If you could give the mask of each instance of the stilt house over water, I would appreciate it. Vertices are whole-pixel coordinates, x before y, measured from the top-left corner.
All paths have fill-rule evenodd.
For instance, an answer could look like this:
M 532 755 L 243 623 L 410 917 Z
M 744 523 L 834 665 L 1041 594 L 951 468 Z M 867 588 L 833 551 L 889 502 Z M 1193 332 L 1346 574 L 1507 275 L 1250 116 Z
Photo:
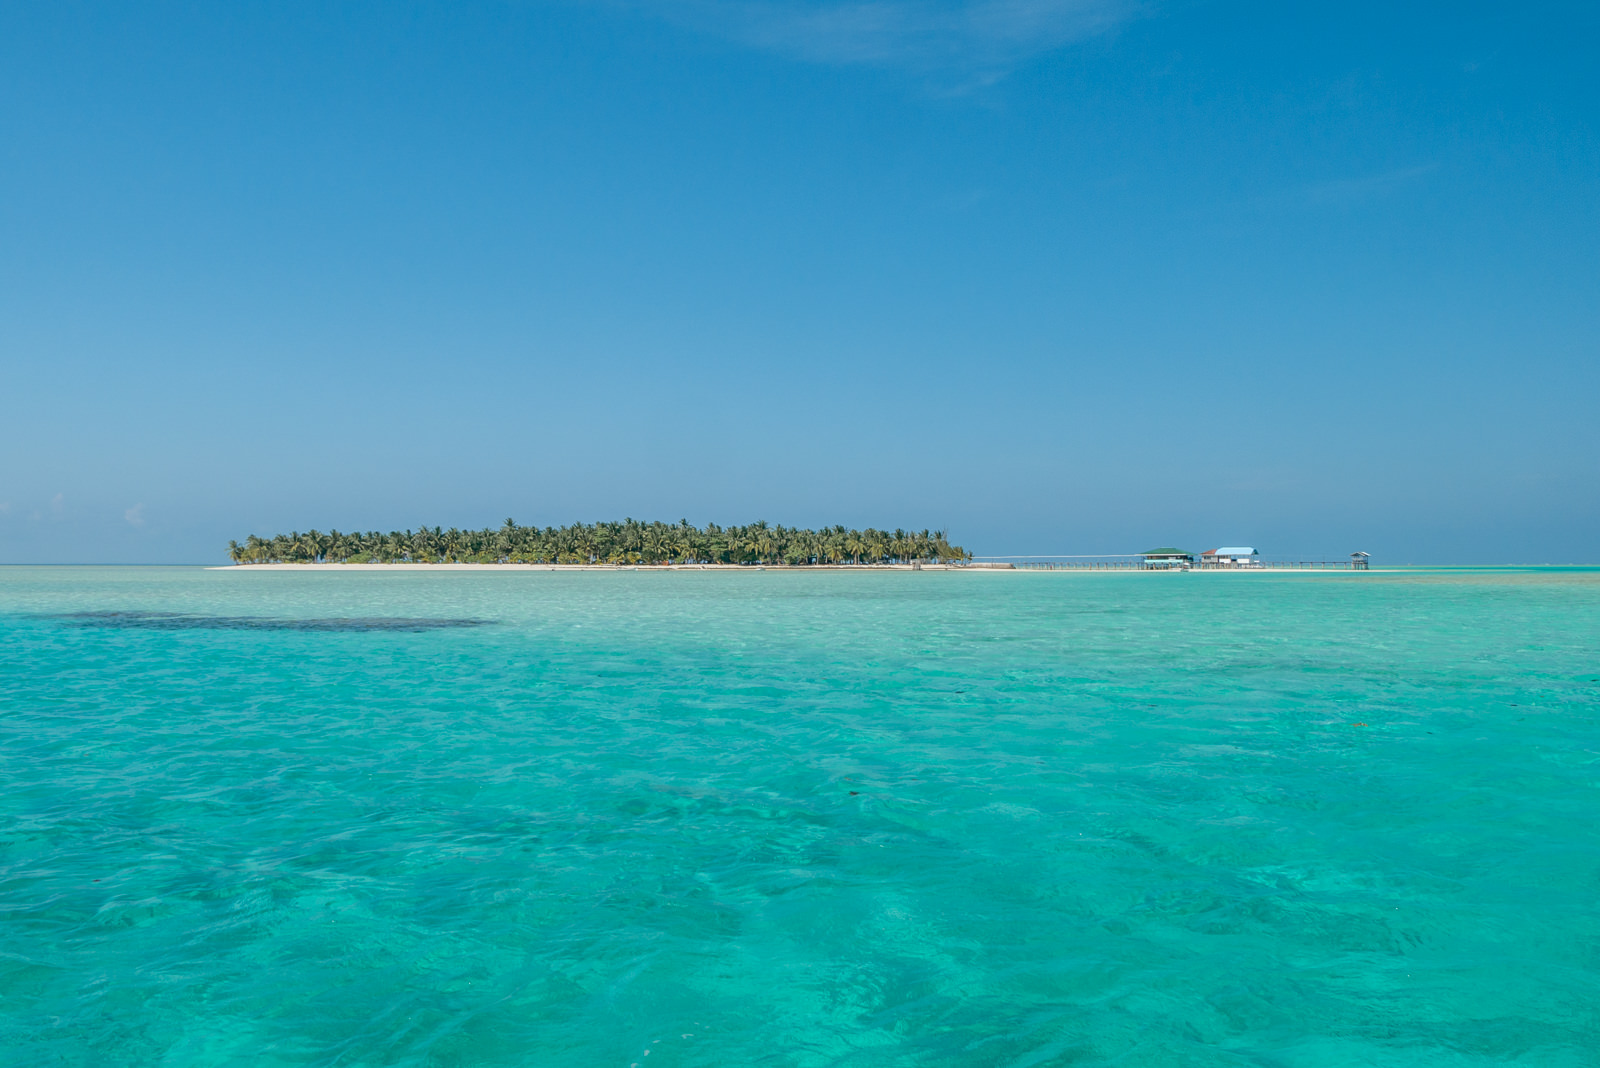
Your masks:
M 1223 547 L 1203 552 L 1201 557 L 1202 566 L 1217 567 L 1261 567 L 1260 555 L 1254 547 Z
M 1140 554 L 1146 568 L 1155 569 L 1187 568 L 1193 566 L 1194 554 L 1174 547 L 1160 547 Z

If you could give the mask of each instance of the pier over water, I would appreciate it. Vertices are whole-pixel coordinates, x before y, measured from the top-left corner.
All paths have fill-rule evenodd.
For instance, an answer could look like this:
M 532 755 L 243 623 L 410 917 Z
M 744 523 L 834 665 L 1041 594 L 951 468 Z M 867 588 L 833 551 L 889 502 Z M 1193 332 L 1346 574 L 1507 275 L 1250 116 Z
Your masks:
M 1167 547 L 1136 554 L 1110 554 L 1099 556 L 1038 556 L 976 557 L 969 566 L 1024 570 L 1162 571 L 1183 570 L 1320 570 L 1332 571 L 1369 570 L 1370 554 L 1358 551 L 1343 559 L 1322 560 L 1300 559 L 1271 559 L 1263 557 L 1253 548 L 1223 548 L 1197 553 Z

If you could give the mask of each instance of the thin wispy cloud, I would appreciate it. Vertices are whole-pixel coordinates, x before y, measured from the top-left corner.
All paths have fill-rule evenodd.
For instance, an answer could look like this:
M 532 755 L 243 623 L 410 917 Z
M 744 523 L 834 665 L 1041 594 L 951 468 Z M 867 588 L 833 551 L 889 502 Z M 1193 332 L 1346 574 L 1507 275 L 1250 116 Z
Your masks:
M 1307 188 L 1304 194 L 1307 200 L 1315 204 L 1343 203 L 1363 200 L 1382 195 L 1421 178 L 1437 169 L 1437 164 L 1430 164 L 1407 167 L 1361 177 L 1342 179 L 1318 183 Z
M 1113 29 L 1139 12 L 1137 0 L 810 0 L 637 0 L 637 6 L 669 20 L 751 46 L 815 63 L 906 68 L 927 73 L 945 72 L 992 81 L 1029 59 Z
M 125 521 L 134 526 L 139 527 L 144 525 L 144 519 L 142 513 L 144 506 L 141 502 L 127 509 L 124 514 Z

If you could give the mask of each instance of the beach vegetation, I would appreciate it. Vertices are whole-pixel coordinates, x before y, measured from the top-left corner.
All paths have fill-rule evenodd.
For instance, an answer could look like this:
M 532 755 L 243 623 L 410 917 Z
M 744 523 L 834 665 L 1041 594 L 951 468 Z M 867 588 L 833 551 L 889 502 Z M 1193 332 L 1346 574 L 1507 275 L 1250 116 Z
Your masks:
M 509 518 L 501 527 L 478 530 L 432 527 L 387 532 L 295 532 L 228 542 L 229 558 L 239 564 L 278 563 L 492 563 L 650 565 L 699 563 L 753 565 L 869 565 L 966 561 L 972 554 L 948 541 L 944 531 L 860 530 L 837 526 L 812 530 L 758 522 L 743 526 L 693 526 L 685 519 L 676 524 L 628 519 L 619 522 L 579 523 L 561 527 L 520 526 Z

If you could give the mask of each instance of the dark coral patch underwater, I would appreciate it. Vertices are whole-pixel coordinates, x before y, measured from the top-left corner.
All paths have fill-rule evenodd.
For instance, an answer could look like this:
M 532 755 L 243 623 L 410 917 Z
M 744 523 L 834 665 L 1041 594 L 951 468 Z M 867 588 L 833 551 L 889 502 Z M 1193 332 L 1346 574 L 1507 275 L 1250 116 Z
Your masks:
M 62 614 L 50 617 L 74 626 L 112 629 L 175 630 L 247 630 L 337 632 L 417 632 L 491 625 L 495 621 L 472 618 L 382 617 L 310 618 L 303 619 L 249 616 L 226 616 L 146 611 L 92 611 Z

